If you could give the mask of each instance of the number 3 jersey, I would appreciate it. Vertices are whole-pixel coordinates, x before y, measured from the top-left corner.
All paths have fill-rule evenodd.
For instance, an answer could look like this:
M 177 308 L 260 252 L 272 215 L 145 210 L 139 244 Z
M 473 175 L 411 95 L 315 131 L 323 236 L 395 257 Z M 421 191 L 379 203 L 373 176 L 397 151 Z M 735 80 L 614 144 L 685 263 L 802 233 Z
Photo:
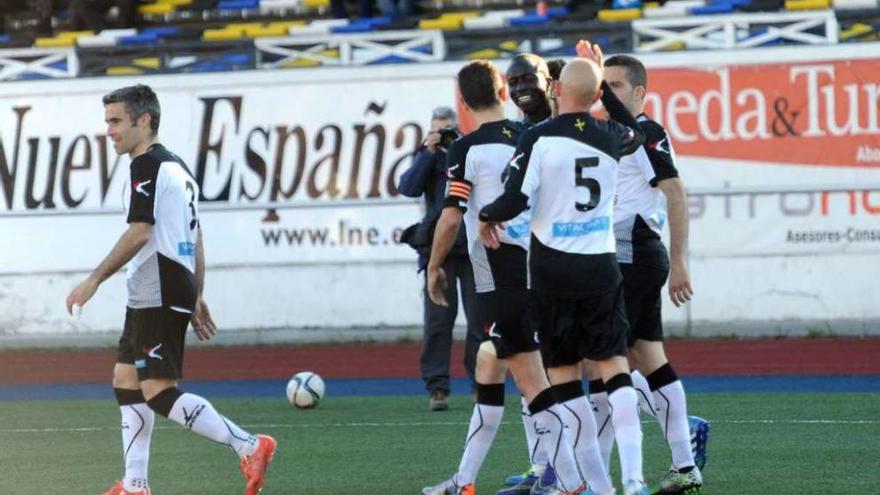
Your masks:
M 531 225 L 532 239 L 529 259 L 532 287 L 535 291 L 552 293 L 564 297 L 580 297 L 614 290 L 621 279 L 615 256 L 615 239 L 613 229 L 613 202 L 617 180 L 617 163 L 621 156 L 631 153 L 643 142 L 642 132 L 612 121 L 599 121 L 587 113 L 568 113 L 543 123 L 525 132 L 521 138 L 509 167 L 510 176 L 504 197 L 482 210 L 481 217 L 492 220 L 509 216 L 505 203 L 516 204 L 515 211 L 531 203 Z
M 517 141 L 523 128 L 521 124 L 508 120 L 484 123 L 476 130 L 451 144 L 447 157 L 447 168 L 448 178 L 445 206 L 459 208 L 464 214 L 469 254 L 474 272 L 476 292 L 489 292 L 500 288 L 519 289 L 527 287 L 526 261 L 529 229 L 527 213 L 508 222 L 507 228 L 500 234 L 502 245 L 500 249 L 488 250 L 481 242 L 478 231 L 478 214 L 481 208 L 503 193 L 505 168 L 514 152 Z
M 169 307 L 173 309 L 191 312 L 196 304 L 195 258 L 198 229 L 198 185 L 181 159 L 159 144 L 154 144 L 144 153 L 136 157 L 131 163 L 131 185 L 125 191 L 127 223 L 140 222 L 154 224 L 152 236 L 127 265 L 128 306 L 132 308 Z

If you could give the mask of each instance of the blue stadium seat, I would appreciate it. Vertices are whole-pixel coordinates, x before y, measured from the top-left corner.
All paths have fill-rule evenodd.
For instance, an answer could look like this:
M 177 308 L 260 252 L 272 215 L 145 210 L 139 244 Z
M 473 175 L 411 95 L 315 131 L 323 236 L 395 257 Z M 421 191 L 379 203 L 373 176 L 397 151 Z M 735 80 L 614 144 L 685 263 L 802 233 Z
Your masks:
M 512 26 L 524 26 L 545 24 L 549 21 L 549 17 L 535 14 L 528 14 L 518 17 L 510 18 L 508 22 Z
M 154 27 L 149 27 L 142 30 L 141 34 L 155 35 L 157 37 L 174 36 L 180 34 L 181 30 L 178 28 L 167 26 L 156 26 Z
M 691 9 L 690 12 L 693 15 L 713 15 L 731 13 L 736 10 L 735 6 L 732 3 L 724 1 L 726 2 L 719 2 L 711 3 L 702 7 L 696 7 Z
M 10 36 L 6 35 L 0 35 L 0 44 L 5 44 L 10 42 L 11 38 Z
M 560 17 L 564 17 L 569 16 L 570 12 L 568 8 L 564 6 L 559 6 L 557 7 L 552 7 L 547 10 L 547 17 L 554 19 Z
M 217 8 L 221 10 L 232 10 L 251 9 L 255 9 L 259 7 L 259 0 L 223 0 L 218 3 Z
M 373 18 L 359 18 L 348 23 L 350 24 L 331 27 L 331 33 L 348 33 L 369 32 L 378 29 L 379 27 L 391 24 L 392 20 L 388 17 L 377 17 Z
M 150 33 L 138 33 L 140 34 L 129 36 L 125 36 L 118 39 L 118 45 L 145 45 L 158 43 L 159 39 L 157 35 Z

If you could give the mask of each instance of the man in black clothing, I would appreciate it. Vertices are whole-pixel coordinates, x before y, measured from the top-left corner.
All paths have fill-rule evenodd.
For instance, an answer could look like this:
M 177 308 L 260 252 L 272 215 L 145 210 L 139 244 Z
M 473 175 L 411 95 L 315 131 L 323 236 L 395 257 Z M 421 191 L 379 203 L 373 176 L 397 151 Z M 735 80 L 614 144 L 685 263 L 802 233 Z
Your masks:
M 445 307 L 433 303 L 425 292 L 424 299 L 424 334 L 420 362 L 422 377 L 430 394 L 429 408 L 436 411 L 448 409 L 447 400 L 450 389 L 450 356 L 452 341 L 452 332 L 458 312 L 458 292 L 456 288 L 456 279 L 460 287 L 467 323 L 464 365 L 469 378 L 473 384 L 477 350 L 483 338 L 475 307 L 475 287 L 472 268 L 467 253 L 465 230 L 461 227 L 452 250 L 443 267 L 450 280 L 446 295 L 449 306 Z M 446 150 L 441 141 L 441 130 L 454 128 L 456 124 L 456 114 L 450 107 L 437 107 L 432 114 L 431 129 L 422 148 L 416 153 L 413 164 L 401 177 L 399 187 L 400 193 L 410 197 L 425 197 L 426 212 L 424 218 L 413 230 L 408 242 L 419 251 L 419 272 L 427 266 L 434 229 L 443 207 L 446 183 Z

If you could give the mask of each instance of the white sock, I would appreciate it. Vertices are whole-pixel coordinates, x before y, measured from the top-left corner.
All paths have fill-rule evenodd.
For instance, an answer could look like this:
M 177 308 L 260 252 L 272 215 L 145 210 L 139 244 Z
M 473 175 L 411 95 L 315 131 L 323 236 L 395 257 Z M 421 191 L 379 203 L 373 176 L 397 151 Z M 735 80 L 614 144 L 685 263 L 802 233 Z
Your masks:
M 606 470 L 606 474 L 610 475 L 610 467 L 611 455 L 614 444 L 614 429 L 611 417 L 610 405 L 608 401 L 608 395 L 605 391 L 598 393 L 590 394 L 590 400 L 593 410 L 598 430 L 598 443 L 603 464 Z
M 231 447 L 241 458 L 253 453 L 256 449 L 258 441 L 255 436 L 245 431 L 228 419 L 218 413 L 209 401 L 199 396 L 189 393 L 183 393 L 175 402 L 169 414 L 169 418 L 196 433 L 215 441 Z
M 525 397 L 521 396 L 521 414 L 526 437 L 532 472 L 539 476 L 543 474 L 548 461 L 545 451 L 537 447 L 539 439 L 535 429 L 534 422 L 528 409 L 528 403 Z
M 125 468 L 123 483 L 126 490 L 134 492 L 142 490 L 148 486 L 148 471 L 151 439 L 155 421 L 155 415 L 145 402 L 120 406 L 121 418 L 121 427 L 123 450 L 123 460 Z
M 612 392 L 608 397 L 611 408 L 611 414 L 621 467 L 622 481 L 634 480 L 643 481 L 642 468 L 642 434 L 638 409 L 638 401 L 634 388 L 629 386 L 623 386 Z
M 504 407 L 476 403 L 474 407 L 464 449 L 456 476 L 456 481 L 460 486 L 475 483 L 477 475 L 490 448 L 502 419 Z
M 685 392 L 680 379 L 661 387 L 652 393 L 658 408 L 657 418 L 662 428 L 671 452 L 673 464 L 676 468 L 680 468 L 695 465 L 691 448 L 690 431 L 687 415 L 687 408 Z
M 532 414 L 539 440 L 539 448 L 544 450 L 557 475 L 557 485 L 564 491 L 573 491 L 581 485 L 581 477 L 572 451 L 573 439 L 564 425 L 562 418 L 562 412 L 558 404 L 555 404 L 545 410 Z
M 593 491 L 600 494 L 613 493 L 614 489 L 609 478 L 606 467 L 602 460 L 598 443 L 596 422 L 592 408 L 586 397 L 582 396 L 561 404 L 564 411 L 563 420 L 574 438 L 574 449 L 576 460 L 585 480 Z
M 657 405 L 654 400 L 654 396 L 645 377 L 638 371 L 631 371 L 631 377 L 633 382 L 633 386 L 636 390 L 640 409 L 647 414 L 657 417 L 658 409 Z

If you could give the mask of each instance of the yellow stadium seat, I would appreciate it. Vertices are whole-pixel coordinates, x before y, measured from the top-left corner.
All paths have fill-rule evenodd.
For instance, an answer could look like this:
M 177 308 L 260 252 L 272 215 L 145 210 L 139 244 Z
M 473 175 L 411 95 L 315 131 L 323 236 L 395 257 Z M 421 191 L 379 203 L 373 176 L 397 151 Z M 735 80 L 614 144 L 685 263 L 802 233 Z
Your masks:
M 463 19 L 457 18 L 444 18 L 431 19 L 424 19 L 419 22 L 419 28 L 423 30 L 439 30 L 450 31 L 461 30 L 463 26 Z
M 816 10 L 822 10 L 830 8 L 830 0 L 786 0 L 785 5 L 786 10 L 791 11 Z
M 660 8 L 661 6 L 659 2 L 647 2 L 644 4 L 644 8 Z
M 472 60 L 483 59 L 494 59 L 500 57 L 500 51 L 496 49 L 488 48 L 486 49 L 478 50 L 467 54 L 467 58 Z
M 159 15 L 171 13 L 175 10 L 175 5 L 168 3 L 155 3 L 138 6 L 138 11 L 143 15 Z
M 288 27 L 284 26 L 263 26 L 259 27 L 245 29 L 245 35 L 250 38 L 267 37 L 282 37 L 288 35 Z
M 463 21 L 464 19 L 478 17 L 482 14 L 476 11 L 466 11 L 464 12 L 443 13 L 438 19 L 459 19 Z
M 318 61 L 307 59 L 297 59 L 295 60 L 287 61 L 279 65 L 280 68 L 291 68 L 314 67 L 320 66 L 323 64 Z
M 106 68 L 106 75 L 135 75 L 142 74 L 145 72 L 143 70 L 132 67 L 126 66 L 114 66 Z
M 137 58 L 133 59 L 133 64 L 142 67 L 152 69 L 158 69 L 160 64 L 159 57 L 147 57 L 145 58 Z
M 873 27 L 870 25 L 862 23 L 856 23 L 849 28 L 845 30 L 840 33 L 839 38 L 842 42 L 850 39 L 859 37 L 866 34 L 873 32 Z
M 313 9 L 324 8 L 329 7 L 330 3 L 329 0 L 303 0 L 303 6 L 307 8 Z
M 56 34 L 56 38 L 63 39 L 74 39 L 78 38 L 82 36 L 91 36 L 95 34 L 93 31 L 82 30 L 84 31 L 62 31 Z
M 499 44 L 499 47 L 504 50 L 514 51 L 518 51 L 520 46 L 520 42 L 515 40 L 508 40 L 510 41 L 505 41 Z
M 635 8 L 631 9 L 609 9 L 599 10 L 598 17 L 600 21 L 609 22 L 617 22 L 634 20 L 640 18 L 642 13 L 641 9 Z
M 222 29 L 206 29 L 202 35 L 202 39 L 206 41 L 220 41 L 237 40 L 243 38 L 243 30 L 239 29 L 230 29 L 224 28 Z
M 52 37 L 50 38 L 37 38 L 35 41 L 35 46 L 39 48 L 53 48 L 70 47 L 74 46 L 75 42 L 75 38 L 58 38 Z
M 175 7 L 181 6 L 188 5 L 192 3 L 192 0 L 158 0 L 157 4 L 158 3 L 167 4 L 171 5 Z

